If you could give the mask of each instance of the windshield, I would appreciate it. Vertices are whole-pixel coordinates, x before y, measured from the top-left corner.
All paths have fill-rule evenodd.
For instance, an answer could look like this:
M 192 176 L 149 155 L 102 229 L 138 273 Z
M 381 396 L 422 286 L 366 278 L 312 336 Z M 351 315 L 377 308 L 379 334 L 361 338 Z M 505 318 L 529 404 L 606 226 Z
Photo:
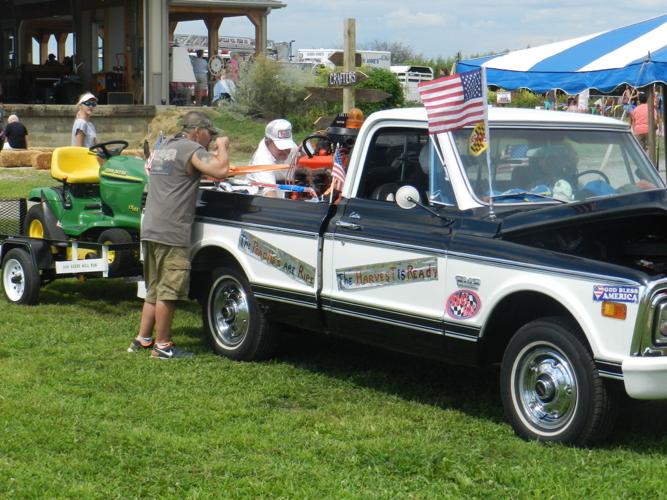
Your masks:
M 470 154 L 468 148 L 471 129 L 465 128 L 453 132 L 454 140 L 473 191 L 480 200 L 488 202 L 491 195 L 495 203 L 532 203 L 581 201 L 602 196 L 608 196 L 664 187 L 655 170 L 629 133 L 624 131 L 571 129 L 567 130 L 545 129 L 491 129 L 490 133 L 491 189 L 489 183 L 486 153 L 476 156 Z

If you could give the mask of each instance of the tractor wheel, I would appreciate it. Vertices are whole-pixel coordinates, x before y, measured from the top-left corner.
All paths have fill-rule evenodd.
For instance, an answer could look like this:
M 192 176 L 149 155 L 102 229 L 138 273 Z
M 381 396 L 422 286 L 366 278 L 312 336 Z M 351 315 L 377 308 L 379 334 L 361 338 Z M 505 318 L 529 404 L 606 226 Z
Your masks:
M 57 221 L 48 208 L 45 210 L 42 204 L 34 204 L 28 211 L 26 216 L 24 232 L 29 238 L 48 239 L 66 240 L 67 238 L 61 228 L 57 226 Z
M 108 254 L 109 276 L 117 276 L 122 274 L 129 269 L 135 264 L 135 258 L 133 249 L 124 249 L 120 250 L 109 250 Z M 115 228 L 105 230 L 101 233 L 98 239 L 98 243 L 108 245 L 114 244 L 129 243 L 133 241 L 132 237 L 129 232 L 123 229 Z
M 11 303 L 22 305 L 33 305 L 37 303 L 40 284 L 40 277 L 39 272 L 35 266 L 30 255 L 26 250 L 19 248 L 15 248 L 8 251 L 3 261 L 2 270 L 2 285 L 6 297 Z
M 47 224 L 43 208 L 40 203 L 32 206 L 27 213 L 25 224 L 25 231 L 26 235 L 32 238 L 37 238 L 42 239 L 50 237 L 47 227 Z

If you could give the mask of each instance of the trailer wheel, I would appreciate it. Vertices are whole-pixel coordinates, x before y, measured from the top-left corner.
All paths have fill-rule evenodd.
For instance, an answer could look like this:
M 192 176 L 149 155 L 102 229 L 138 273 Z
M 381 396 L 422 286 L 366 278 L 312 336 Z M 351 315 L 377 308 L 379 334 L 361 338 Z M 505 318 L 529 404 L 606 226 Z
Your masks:
M 276 335 L 271 329 L 252 292 L 249 282 L 241 272 L 231 268 L 218 268 L 213 273 L 210 287 L 202 309 L 204 326 L 213 349 L 218 354 L 235 360 L 248 361 L 266 359 L 273 354 L 276 344 Z
M 524 439 L 564 443 L 582 446 L 604 438 L 612 428 L 615 419 L 618 401 L 615 391 L 599 376 L 592 356 L 580 339 L 577 325 L 562 318 L 554 317 L 533 321 L 520 328 L 510 341 L 504 354 L 501 367 L 501 395 L 506 414 L 517 434 Z
M 4 292 L 7 299 L 12 303 L 24 305 L 33 305 L 37 303 L 40 285 L 40 275 L 29 254 L 26 250 L 19 248 L 15 248 L 8 251 L 3 261 L 2 272 L 2 283 Z
M 108 254 L 109 276 L 115 276 L 120 274 L 125 270 L 130 268 L 134 263 L 135 259 L 133 250 L 128 249 L 126 250 L 109 250 Z M 134 240 L 127 230 L 116 228 L 106 230 L 101 233 L 98 239 L 98 243 L 107 245 L 125 243 L 130 243 Z

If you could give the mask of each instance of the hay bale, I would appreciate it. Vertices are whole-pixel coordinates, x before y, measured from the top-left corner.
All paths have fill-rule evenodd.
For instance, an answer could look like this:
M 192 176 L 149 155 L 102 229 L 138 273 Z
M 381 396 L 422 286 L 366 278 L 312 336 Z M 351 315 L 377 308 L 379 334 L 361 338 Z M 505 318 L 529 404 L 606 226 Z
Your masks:
M 51 165 L 52 152 L 39 152 L 33 156 L 32 161 L 32 168 L 39 170 L 49 170 Z
M 30 150 L 9 150 L 3 149 L 0 153 L 0 168 L 28 167 L 32 167 L 32 157 L 39 152 Z
M 122 155 L 133 156 L 140 157 L 138 158 L 144 159 L 143 149 L 137 149 L 127 149 L 122 152 Z

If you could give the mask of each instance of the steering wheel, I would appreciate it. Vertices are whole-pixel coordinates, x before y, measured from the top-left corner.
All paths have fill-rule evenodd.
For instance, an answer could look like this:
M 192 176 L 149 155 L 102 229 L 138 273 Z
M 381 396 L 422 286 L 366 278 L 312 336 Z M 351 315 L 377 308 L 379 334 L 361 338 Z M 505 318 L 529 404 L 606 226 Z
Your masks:
M 112 157 L 120 154 L 124 149 L 128 147 L 128 142 L 123 140 L 118 140 L 116 141 L 110 141 L 108 142 L 95 144 L 89 148 L 89 150 L 105 160 Z M 107 149 L 108 146 L 120 146 L 111 150 Z
M 592 174 L 599 175 L 607 184 L 611 184 L 609 179 L 607 175 L 603 172 L 599 170 L 591 169 L 587 170 L 585 170 L 577 173 L 575 176 L 577 180 L 582 176 L 588 174 Z
M 307 144 L 309 140 L 314 139 L 318 139 L 326 142 L 326 148 L 330 153 L 331 145 L 331 140 L 328 136 L 320 134 L 313 134 L 304 138 L 302 142 L 302 148 L 307 154 L 308 158 L 312 158 L 314 155 L 310 150 Z

